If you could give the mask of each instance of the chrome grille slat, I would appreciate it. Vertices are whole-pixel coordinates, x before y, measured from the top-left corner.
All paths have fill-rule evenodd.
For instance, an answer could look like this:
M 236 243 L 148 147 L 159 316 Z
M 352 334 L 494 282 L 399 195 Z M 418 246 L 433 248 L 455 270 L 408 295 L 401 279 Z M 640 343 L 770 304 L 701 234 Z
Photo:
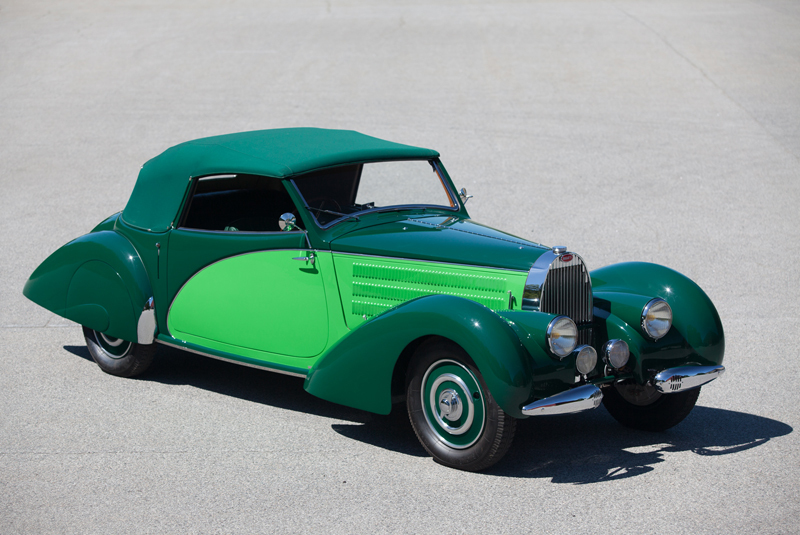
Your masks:
M 571 260 L 563 262 L 560 256 L 550 264 L 541 292 L 541 311 L 570 317 L 578 326 L 592 323 L 592 302 L 591 283 L 585 265 L 578 255 L 571 253 L 565 253 L 572 256 Z M 585 336 L 591 337 L 591 332 Z

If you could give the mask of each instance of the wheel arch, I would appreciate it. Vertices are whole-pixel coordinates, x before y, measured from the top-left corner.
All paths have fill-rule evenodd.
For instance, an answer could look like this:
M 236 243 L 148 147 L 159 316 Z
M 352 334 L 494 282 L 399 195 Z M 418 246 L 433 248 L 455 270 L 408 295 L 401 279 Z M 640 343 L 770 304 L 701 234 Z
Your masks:
M 424 335 L 409 342 L 400 354 L 395 363 L 392 374 L 391 393 L 393 402 L 397 401 L 405 395 L 408 381 L 409 368 L 419 347 L 430 340 L 439 338 L 448 340 L 437 335 Z
M 405 382 L 408 364 L 419 345 L 432 337 L 440 337 L 455 343 L 467 353 L 476 365 L 493 396 L 504 411 L 515 417 L 523 417 L 519 408 L 530 397 L 533 377 L 530 356 L 511 327 L 501 317 L 486 307 L 468 299 L 443 295 L 432 295 L 409 301 L 374 318 L 349 333 L 323 355 L 309 371 L 304 387 L 310 393 L 326 400 L 380 414 L 388 414 L 391 409 L 393 393 L 397 393 L 398 385 Z M 375 344 L 380 343 L 381 350 L 376 355 Z
M 137 250 L 126 238 L 111 230 L 102 230 L 84 235 L 64 245 L 48 257 L 31 275 L 23 290 L 23 294 L 34 302 L 56 314 L 113 337 L 139 343 L 150 343 L 155 332 L 155 318 L 152 312 L 152 290 L 147 272 Z
M 596 322 L 609 338 L 622 338 L 630 345 L 632 357 L 637 360 L 634 373 L 639 383 L 646 382 L 649 368 L 662 368 L 685 363 L 687 358 L 696 363 L 706 365 L 721 364 L 724 356 L 724 331 L 718 312 L 708 296 L 696 283 L 681 273 L 660 265 L 641 262 L 627 262 L 604 267 L 591 272 Z M 651 299 L 657 297 L 665 299 L 673 311 L 673 324 L 669 333 L 656 342 L 646 336 L 639 325 L 642 307 Z

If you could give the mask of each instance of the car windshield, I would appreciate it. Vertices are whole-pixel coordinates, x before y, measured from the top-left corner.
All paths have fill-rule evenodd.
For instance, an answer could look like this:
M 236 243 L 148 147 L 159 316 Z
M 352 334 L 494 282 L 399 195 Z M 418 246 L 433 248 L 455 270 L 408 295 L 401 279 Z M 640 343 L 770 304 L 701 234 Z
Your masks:
M 457 206 L 442 177 L 439 170 L 433 161 L 410 160 L 381 162 L 344 166 L 312 173 L 295 178 L 294 182 L 304 199 L 307 207 L 320 226 L 325 227 L 338 221 L 352 218 L 363 212 L 399 210 L 415 207 L 454 210 Z

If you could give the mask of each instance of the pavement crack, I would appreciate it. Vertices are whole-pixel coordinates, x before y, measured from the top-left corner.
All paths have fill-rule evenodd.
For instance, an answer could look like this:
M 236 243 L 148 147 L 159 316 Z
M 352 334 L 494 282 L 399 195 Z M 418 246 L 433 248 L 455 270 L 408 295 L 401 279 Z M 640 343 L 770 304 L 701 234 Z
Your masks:
M 744 106 L 731 95 L 719 84 L 700 66 L 679 50 L 662 34 L 642 20 L 617 5 L 613 5 L 616 9 L 646 29 L 657 37 L 661 42 L 682 59 L 701 74 L 705 79 L 731 102 L 748 116 L 753 121 L 788 154 L 800 163 L 800 155 L 794 153 L 755 116 Z

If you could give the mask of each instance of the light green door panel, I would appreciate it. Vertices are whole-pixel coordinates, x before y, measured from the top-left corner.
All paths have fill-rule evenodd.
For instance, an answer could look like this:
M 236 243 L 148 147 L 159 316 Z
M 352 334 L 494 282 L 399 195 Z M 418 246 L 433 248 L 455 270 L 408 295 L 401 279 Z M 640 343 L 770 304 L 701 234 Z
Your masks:
M 290 357 L 313 357 L 323 352 L 328 340 L 328 318 L 326 297 L 320 266 L 293 258 L 308 256 L 308 250 L 274 250 L 250 253 L 223 259 L 201 270 L 182 287 L 172 303 L 167 320 L 170 333 L 176 338 L 202 346 L 228 351 L 240 348 Z M 271 355 L 264 354 L 264 360 L 274 360 Z
M 448 295 L 470 299 L 496 311 L 514 309 L 519 311 L 527 273 L 518 271 L 400 259 L 333 253 L 345 322 L 352 329 L 368 319 L 412 299 L 428 295 Z

